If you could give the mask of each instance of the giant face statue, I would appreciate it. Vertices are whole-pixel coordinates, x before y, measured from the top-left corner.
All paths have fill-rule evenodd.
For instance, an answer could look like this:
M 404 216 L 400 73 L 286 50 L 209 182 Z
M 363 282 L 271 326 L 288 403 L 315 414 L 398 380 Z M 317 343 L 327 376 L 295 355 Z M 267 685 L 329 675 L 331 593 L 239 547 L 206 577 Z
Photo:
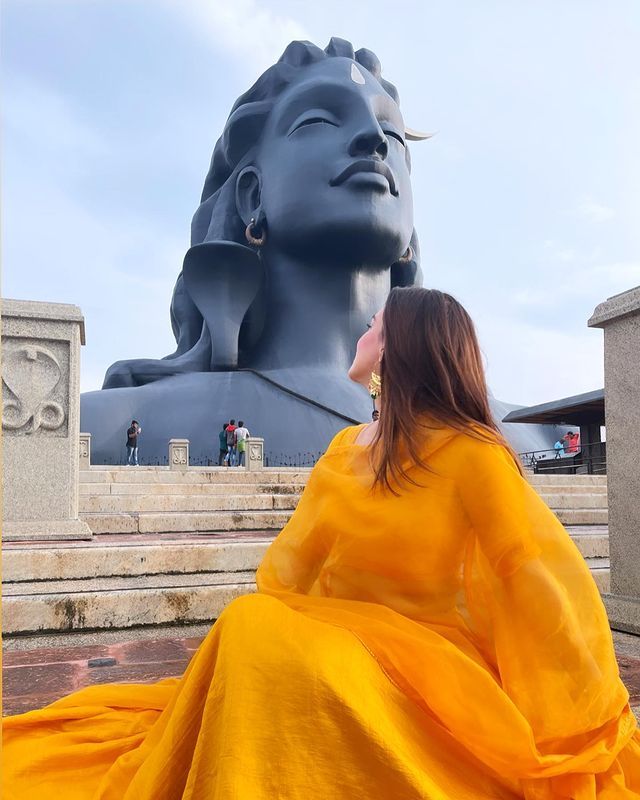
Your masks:
M 408 248 L 413 228 L 412 198 L 404 123 L 398 105 L 373 75 L 350 59 L 338 57 L 324 60 L 307 68 L 301 77 L 278 98 L 268 118 L 255 159 L 255 172 L 250 167 L 239 182 L 239 204 L 265 219 L 268 227 L 268 247 L 285 252 L 301 260 L 318 262 L 325 270 L 336 264 L 390 267 Z M 260 206 L 250 210 L 252 193 Z
M 192 371 L 225 370 L 254 366 L 251 352 L 268 348 L 269 321 L 282 303 L 294 276 L 307 275 L 307 282 L 295 284 L 297 306 L 314 305 L 314 275 L 345 269 L 355 276 L 352 285 L 336 282 L 331 300 L 335 318 L 344 319 L 357 306 L 366 317 L 375 311 L 391 286 L 419 283 L 418 248 L 414 231 L 409 158 L 404 124 L 395 88 L 381 77 L 379 60 L 368 49 L 355 52 L 348 42 L 333 38 L 325 51 L 307 42 L 291 42 L 279 62 L 267 70 L 234 106 L 214 152 L 199 206 L 192 223 L 192 243 L 174 291 L 171 312 L 178 350 L 167 358 L 117 362 L 108 370 L 103 388 L 141 385 L 168 376 Z M 362 274 L 383 269 L 387 277 L 378 281 L 378 292 L 362 285 Z M 246 226 L 265 236 L 261 247 L 248 247 Z M 307 355 L 310 364 L 318 361 L 310 340 Z M 279 353 L 286 362 L 287 342 L 278 342 Z M 359 301 L 353 294 L 356 283 L 367 299 Z M 346 354 L 352 344 L 345 342 L 338 348 Z

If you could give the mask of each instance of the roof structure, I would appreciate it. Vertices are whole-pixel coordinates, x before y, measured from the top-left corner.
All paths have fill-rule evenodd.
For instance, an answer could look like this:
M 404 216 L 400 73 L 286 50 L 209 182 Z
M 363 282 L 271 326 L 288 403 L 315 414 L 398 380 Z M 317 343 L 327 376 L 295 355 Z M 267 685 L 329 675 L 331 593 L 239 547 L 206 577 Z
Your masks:
M 510 423 L 534 423 L 568 425 L 582 425 L 598 423 L 605 425 L 605 411 L 604 388 L 589 392 L 534 406 L 525 407 L 511 411 L 502 421 Z

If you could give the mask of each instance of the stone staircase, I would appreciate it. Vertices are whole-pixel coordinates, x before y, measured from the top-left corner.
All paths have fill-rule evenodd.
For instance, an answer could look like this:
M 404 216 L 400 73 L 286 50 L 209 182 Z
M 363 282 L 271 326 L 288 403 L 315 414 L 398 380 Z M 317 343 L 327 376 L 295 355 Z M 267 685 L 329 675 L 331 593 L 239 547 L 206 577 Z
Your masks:
M 6 543 L 3 555 L 3 634 L 7 649 L 26 647 L 29 638 L 41 644 L 43 635 L 88 632 L 126 631 L 128 639 L 164 626 L 209 624 L 232 598 L 253 591 L 255 570 L 270 542 L 292 514 L 308 476 L 309 470 L 266 469 L 258 472 L 220 468 L 193 468 L 183 472 L 160 468 L 92 468 L 81 473 L 81 515 L 96 534 L 90 542 Z M 601 476 L 530 476 L 532 484 L 565 525 L 589 565 L 601 591 L 609 590 L 606 478 Z
M 269 469 L 253 472 L 237 469 L 213 468 L 192 468 L 187 471 L 152 468 L 134 468 L 91 469 L 81 473 L 80 496 L 81 517 L 87 522 L 94 534 L 216 532 L 246 530 L 279 531 L 287 521 L 296 505 L 309 471 Z

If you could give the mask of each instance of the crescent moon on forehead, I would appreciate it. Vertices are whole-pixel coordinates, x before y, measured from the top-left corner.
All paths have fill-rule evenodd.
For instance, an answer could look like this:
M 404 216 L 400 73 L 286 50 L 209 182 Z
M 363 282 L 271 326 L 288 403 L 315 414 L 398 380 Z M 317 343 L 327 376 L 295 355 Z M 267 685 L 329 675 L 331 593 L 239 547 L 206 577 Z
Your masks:
M 357 84 L 363 85 L 365 84 L 365 80 L 364 76 L 355 63 L 351 63 L 351 70 L 350 75 L 352 81 Z
M 405 135 L 407 140 L 412 141 L 421 141 L 426 140 L 435 136 L 435 132 L 431 133 L 420 132 L 410 128 L 405 127 Z

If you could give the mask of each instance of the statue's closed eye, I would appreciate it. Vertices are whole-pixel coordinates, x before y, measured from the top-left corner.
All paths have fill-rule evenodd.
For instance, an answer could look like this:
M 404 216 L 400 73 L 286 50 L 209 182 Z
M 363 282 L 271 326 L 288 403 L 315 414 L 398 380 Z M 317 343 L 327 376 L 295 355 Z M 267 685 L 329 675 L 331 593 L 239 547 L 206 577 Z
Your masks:
M 406 147 L 406 143 L 402 136 L 396 132 L 392 130 L 385 130 L 384 132 L 385 136 L 389 137 L 394 138 L 404 147 Z
M 295 125 L 290 132 L 289 135 L 295 131 L 303 127 L 311 125 L 319 124 L 323 124 L 330 125 L 336 127 L 339 125 L 337 123 L 329 119 L 321 117 L 311 117 L 302 120 Z

